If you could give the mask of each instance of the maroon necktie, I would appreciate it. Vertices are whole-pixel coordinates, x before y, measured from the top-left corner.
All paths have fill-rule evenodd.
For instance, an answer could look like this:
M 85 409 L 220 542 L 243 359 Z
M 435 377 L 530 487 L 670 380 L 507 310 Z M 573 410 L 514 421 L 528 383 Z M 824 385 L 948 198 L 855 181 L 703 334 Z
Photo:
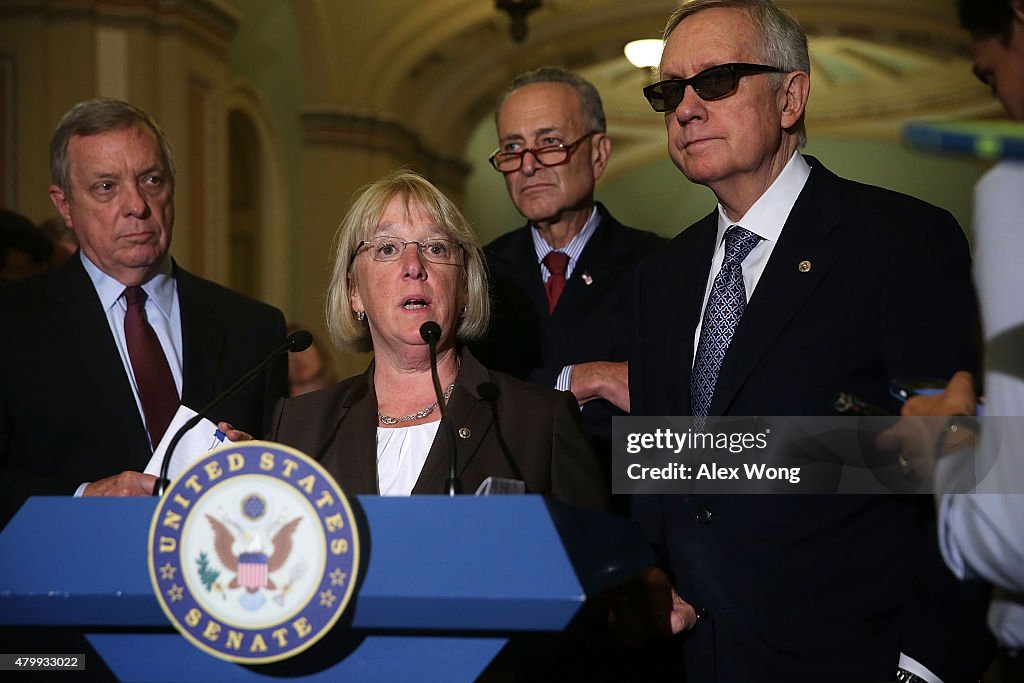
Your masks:
M 139 285 L 125 288 L 124 294 L 127 305 L 124 323 L 125 336 L 130 360 L 152 445 L 156 447 L 165 432 L 179 405 L 179 397 L 169 365 L 158 338 L 148 321 L 145 312 L 146 293 Z
M 569 256 L 563 252 L 551 251 L 544 257 L 543 262 L 550 272 L 550 276 L 545 285 L 545 289 L 547 296 L 549 307 L 549 314 L 553 312 L 566 284 L 565 274 L 569 261 Z

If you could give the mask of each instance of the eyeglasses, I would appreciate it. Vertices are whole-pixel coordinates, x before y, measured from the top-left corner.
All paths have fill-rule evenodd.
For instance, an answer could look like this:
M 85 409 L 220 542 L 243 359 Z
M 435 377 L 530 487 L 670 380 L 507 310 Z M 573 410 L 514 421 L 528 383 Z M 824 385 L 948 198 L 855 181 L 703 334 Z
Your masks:
M 708 68 L 687 79 L 669 79 L 646 86 L 642 91 L 656 112 L 666 112 L 675 110 L 684 98 L 686 85 L 693 87 L 694 91 L 702 100 L 709 101 L 721 99 L 733 94 L 737 89 L 741 77 L 748 74 L 771 73 L 787 73 L 783 69 L 771 66 L 740 63 L 729 63 Z
M 527 148 L 517 151 L 503 151 L 499 148 L 489 157 L 489 161 L 496 170 L 505 174 L 517 171 L 522 167 L 523 159 L 526 153 L 531 153 L 541 166 L 550 167 L 566 164 L 572 152 L 586 139 L 598 133 L 598 131 L 590 131 L 572 143 L 564 143 L 536 148 Z
M 421 241 L 405 241 L 389 236 L 383 236 L 368 240 L 364 240 L 358 243 L 353 259 L 362 251 L 368 252 L 373 260 L 381 262 L 390 262 L 397 261 L 404 253 L 407 246 L 411 244 L 416 245 L 420 255 L 426 260 L 432 263 L 443 264 L 460 264 L 464 248 L 462 244 L 449 239 L 437 238 Z

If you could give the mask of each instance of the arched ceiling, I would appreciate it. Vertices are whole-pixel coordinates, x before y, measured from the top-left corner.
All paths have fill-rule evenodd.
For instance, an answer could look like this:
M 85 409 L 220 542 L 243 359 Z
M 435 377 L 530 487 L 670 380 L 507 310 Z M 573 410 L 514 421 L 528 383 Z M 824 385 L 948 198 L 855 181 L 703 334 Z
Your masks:
M 622 46 L 631 39 L 659 36 L 667 16 L 677 3 L 671 0 L 544 0 L 543 7 L 529 16 L 529 36 L 522 45 L 508 37 L 508 17 L 489 0 L 390 0 L 380 3 L 292 0 L 303 35 L 305 70 L 321 82 L 305 84 L 306 107 L 368 114 L 400 124 L 438 152 L 458 157 L 475 126 L 492 111 L 496 98 L 515 73 L 544 64 L 560 64 L 580 71 L 597 85 L 604 98 L 619 160 L 664 154 L 663 118 L 650 111 L 639 90 L 653 78 L 649 71 L 633 68 L 622 56 Z M 807 120 L 810 134 L 842 134 L 893 137 L 907 119 L 999 116 L 999 107 L 971 74 L 968 38 L 957 26 L 951 0 L 783 0 L 778 3 L 795 14 L 811 38 L 812 91 Z

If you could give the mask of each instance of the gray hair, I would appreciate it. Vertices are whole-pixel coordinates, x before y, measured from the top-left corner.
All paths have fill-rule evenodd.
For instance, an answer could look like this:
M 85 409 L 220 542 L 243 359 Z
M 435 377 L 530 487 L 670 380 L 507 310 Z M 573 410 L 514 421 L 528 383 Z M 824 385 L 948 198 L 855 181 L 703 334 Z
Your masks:
M 484 256 L 476 235 L 454 203 L 424 177 L 410 170 L 400 169 L 361 189 L 335 234 L 335 258 L 326 303 L 326 321 L 331 340 L 338 348 L 364 352 L 373 349 L 368 323 L 355 319 L 351 306 L 350 295 L 356 276 L 352 265 L 361 242 L 373 234 L 392 199 L 400 197 L 407 205 L 418 204 L 447 237 L 463 245 L 465 258 L 462 283 L 466 292 L 465 308 L 456 331 L 456 337 L 460 342 L 480 338 L 487 331 L 490 315 L 490 304 Z
M 674 10 L 667 21 L 663 36 L 665 41 L 684 19 L 704 10 L 719 8 L 743 9 L 749 12 L 759 33 L 755 41 L 754 47 L 759 59 L 766 64 L 780 68 L 787 72 L 800 71 L 810 74 L 811 70 L 807 37 L 797 20 L 787 11 L 777 7 L 769 0 L 690 0 Z M 804 117 L 795 126 L 799 147 L 805 146 L 807 137 Z M 770 74 L 774 88 L 780 87 L 785 74 Z
M 111 98 L 100 98 L 77 103 L 61 118 L 52 136 L 50 146 L 50 165 L 52 182 L 59 187 L 66 197 L 70 198 L 71 192 L 69 173 L 68 145 L 71 138 L 77 136 L 89 136 L 132 128 L 145 126 L 153 133 L 158 143 L 169 180 L 173 183 L 175 171 L 170 146 L 162 130 L 150 115 L 143 110 L 126 102 Z
M 606 119 L 601 98 L 596 88 L 592 83 L 576 73 L 560 67 L 550 66 L 544 66 L 521 74 L 515 77 L 508 88 L 501 94 L 495 114 L 499 112 L 501 107 L 511 94 L 528 85 L 542 83 L 562 83 L 570 85 L 576 92 L 588 131 L 592 131 L 602 133 L 606 133 Z

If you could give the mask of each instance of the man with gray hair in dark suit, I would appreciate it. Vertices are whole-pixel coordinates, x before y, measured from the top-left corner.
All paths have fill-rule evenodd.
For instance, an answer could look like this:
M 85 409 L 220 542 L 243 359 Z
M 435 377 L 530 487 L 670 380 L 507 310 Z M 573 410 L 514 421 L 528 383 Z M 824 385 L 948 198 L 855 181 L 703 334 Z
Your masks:
M 610 458 L 611 417 L 628 413 L 626 382 L 626 347 L 630 335 L 629 277 L 638 262 L 667 242 L 655 234 L 623 226 L 594 198 L 595 184 L 607 168 L 612 148 L 600 95 L 592 83 L 573 72 L 557 67 L 543 67 L 517 76 L 501 98 L 495 117 L 499 144 L 489 162 L 503 175 L 510 197 L 528 224 L 501 236 L 485 247 L 494 301 L 492 324 L 486 339 L 472 348 L 485 365 L 531 381 L 573 392 L 582 406 L 583 420 L 607 469 Z
M 145 111 L 117 99 L 96 99 L 75 105 L 59 122 L 51 142 L 51 201 L 81 243 L 79 252 L 56 270 L 0 292 L 4 320 L 0 340 L 0 525 L 31 495 L 127 496 L 152 494 L 155 478 L 142 472 L 181 403 L 197 411 L 285 341 L 282 312 L 186 272 L 168 255 L 174 221 L 175 170 L 169 144 L 159 126 Z M 283 358 L 261 379 L 227 402 L 213 418 L 259 435 L 267 431 L 273 403 L 287 391 Z
M 693 0 L 674 10 L 667 24 L 658 82 L 643 89 L 653 109 L 664 116 L 670 158 L 690 181 L 712 189 L 719 205 L 648 261 L 638 276 L 637 338 L 630 360 L 629 386 L 633 415 L 694 415 L 696 425 L 713 416 L 829 416 L 836 393 L 846 390 L 894 410 L 887 390 L 893 377 L 940 375 L 975 360 L 972 322 L 975 310 L 966 238 L 950 213 L 907 196 L 842 179 L 799 150 L 805 140 L 804 115 L 810 91 L 810 62 L 805 34 L 795 19 L 766 0 Z M 675 592 L 665 592 L 658 628 L 687 632 L 679 643 L 690 683 L 721 681 L 977 681 L 992 651 L 983 626 L 985 586 L 957 582 L 942 564 L 935 544 L 933 512 L 926 497 L 887 495 L 699 494 L 637 497 L 632 509 L 660 552 Z

